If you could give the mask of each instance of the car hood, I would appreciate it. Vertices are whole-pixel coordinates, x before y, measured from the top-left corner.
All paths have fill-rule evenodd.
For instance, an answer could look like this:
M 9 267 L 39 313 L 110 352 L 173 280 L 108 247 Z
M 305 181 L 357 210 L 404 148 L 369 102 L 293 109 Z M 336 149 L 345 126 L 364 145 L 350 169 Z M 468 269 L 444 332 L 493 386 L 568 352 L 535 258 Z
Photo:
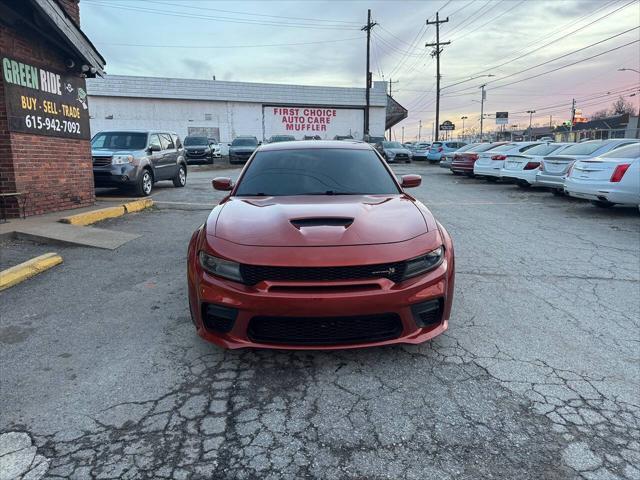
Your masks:
M 412 199 L 405 195 L 359 195 L 355 196 L 298 196 L 255 198 L 233 197 L 223 205 L 215 222 L 207 221 L 207 235 L 242 245 L 283 247 L 336 246 L 384 244 L 402 242 L 428 232 L 427 221 Z
M 125 150 L 103 149 L 92 149 L 91 154 L 93 155 L 91 156 L 102 157 L 118 155 L 131 155 L 137 157 L 147 154 L 144 150 Z
M 404 153 L 408 154 L 411 152 L 407 149 L 403 148 L 384 148 L 385 152 L 388 152 L 396 154 L 399 153 Z
M 229 146 L 229 151 L 241 153 L 254 152 L 257 148 L 257 146 Z

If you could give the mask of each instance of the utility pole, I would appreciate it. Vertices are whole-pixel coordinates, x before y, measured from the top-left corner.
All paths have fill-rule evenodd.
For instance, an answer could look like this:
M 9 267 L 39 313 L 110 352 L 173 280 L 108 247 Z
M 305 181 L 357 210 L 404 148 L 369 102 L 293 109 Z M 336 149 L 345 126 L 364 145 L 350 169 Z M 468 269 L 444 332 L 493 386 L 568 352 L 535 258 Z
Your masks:
M 439 30 L 439 26 L 441 23 L 445 23 L 449 21 L 448 17 L 444 20 L 439 20 L 439 12 L 437 12 L 435 21 L 431 22 L 427 19 L 426 25 L 436 25 L 436 43 L 429 43 L 425 44 L 425 47 L 435 47 L 435 49 L 430 55 L 436 57 L 436 105 L 435 120 L 434 141 L 438 141 L 439 121 L 440 95 L 440 55 L 442 51 L 441 46 L 448 45 L 452 42 L 440 42 Z
M 537 112 L 534 110 L 530 110 L 526 112 L 530 114 L 529 133 L 529 141 L 533 140 L 532 139 L 532 115 Z
M 370 99 L 371 76 L 370 67 L 370 42 L 371 30 L 377 23 L 371 21 L 371 10 L 368 8 L 368 15 L 367 24 L 360 29 L 367 32 L 366 62 L 366 106 L 364 114 L 364 135 L 365 139 L 368 139 L 369 133 L 369 121 Z
M 574 97 L 572 100 L 571 117 L 570 132 L 571 134 L 573 126 L 575 119 L 575 108 L 576 102 Z
M 549 127 L 550 129 L 553 128 L 552 125 L 552 115 L 550 115 L 549 118 Z
M 486 84 L 482 84 L 480 88 L 481 88 L 481 105 L 480 126 L 480 140 L 482 143 L 483 130 L 484 108 L 484 102 L 486 98 L 485 88 Z
M 422 140 L 421 139 L 422 120 L 419 120 L 419 126 L 418 137 L 418 141 Z
M 401 139 L 402 143 L 404 143 L 404 126 L 402 126 L 401 133 L 402 131 L 401 136 L 402 134 Z
M 465 137 L 464 130 L 465 120 L 469 117 L 465 116 L 463 116 L 461 117 L 462 123 L 462 135 L 463 141 Z
M 394 81 L 393 82 L 390 76 L 389 81 L 389 96 L 392 97 L 392 85 L 395 83 L 399 83 L 399 81 L 398 80 Z

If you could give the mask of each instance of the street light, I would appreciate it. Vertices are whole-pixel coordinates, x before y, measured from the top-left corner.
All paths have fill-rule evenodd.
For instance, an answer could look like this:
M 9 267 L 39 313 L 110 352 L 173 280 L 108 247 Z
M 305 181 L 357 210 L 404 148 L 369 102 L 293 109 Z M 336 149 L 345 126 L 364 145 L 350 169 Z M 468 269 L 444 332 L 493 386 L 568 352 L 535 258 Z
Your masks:
M 465 116 L 463 116 L 461 117 L 462 123 L 462 135 L 463 139 L 465 138 L 464 133 L 464 128 L 465 120 L 469 117 Z
M 636 73 L 640 74 L 640 71 L 636 69 L 630 68 L 619 68 L 618 71 L 632 71 Z
M 529 133 L 529 141 L 533 140 L 532 139 L 532 115 L 537 112 L 534 110 L 530 110 L 526 112 L 530 114 Z

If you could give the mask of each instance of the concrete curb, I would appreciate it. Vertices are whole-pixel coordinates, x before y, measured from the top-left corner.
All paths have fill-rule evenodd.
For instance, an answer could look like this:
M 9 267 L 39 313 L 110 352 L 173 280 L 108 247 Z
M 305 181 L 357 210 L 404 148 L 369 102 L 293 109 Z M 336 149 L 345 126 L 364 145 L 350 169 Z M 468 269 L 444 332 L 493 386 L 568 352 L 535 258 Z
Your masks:
M 62 257 L 55 253 L 47 253 L 0 272 L 0 291 L 4 290 L 24 281 L 57 265 L 63 262 Z
M 85 226 L 105 220 L 109 218 L 115 218 L 123 215 L 127 213 L 138 212 L 150 207 L 153 206 L 153 199 L 143 199 L 129 202 L 117 206 L 104 208 L 65 217 L 59 220 L 62 223 Z

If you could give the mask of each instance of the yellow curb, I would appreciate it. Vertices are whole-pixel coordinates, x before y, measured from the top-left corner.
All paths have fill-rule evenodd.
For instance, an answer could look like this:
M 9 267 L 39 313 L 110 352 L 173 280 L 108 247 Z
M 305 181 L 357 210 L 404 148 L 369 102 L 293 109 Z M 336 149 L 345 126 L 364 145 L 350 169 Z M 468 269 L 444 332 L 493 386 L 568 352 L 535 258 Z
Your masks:
M 127 213 L 138 212 L 150 207 L 153 206 L 154 203 L 152 199 L 143 199 L 139 200 L 133 201 L 126 203 L 123 205 Z
M 109 207 L 78 214 L 65 217 L 59 220 L 60 222 L 73 225 L 89 225 L 109 218 L 113 218 L 121 216 L 125 214 L 125 209 L 123 205 L 115 207 Z
M 0 291 L 4 290 L 53 267 L 63 262 L 62 257 L 55 253 L 47 253 L 0 272 Z

